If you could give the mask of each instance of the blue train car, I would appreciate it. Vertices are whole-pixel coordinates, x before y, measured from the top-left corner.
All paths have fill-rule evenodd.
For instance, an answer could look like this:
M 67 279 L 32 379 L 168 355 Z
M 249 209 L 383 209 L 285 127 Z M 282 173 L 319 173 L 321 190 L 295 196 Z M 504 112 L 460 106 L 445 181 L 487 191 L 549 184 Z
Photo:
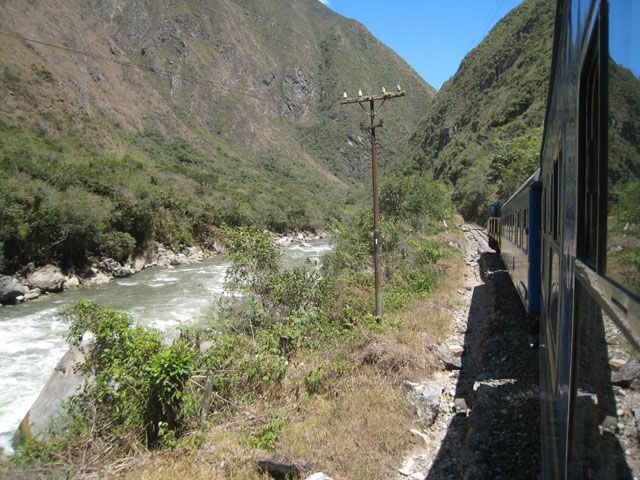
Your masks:
M 606 428 L 607 421 L 615 423 L 619 415 L 628 415 L 618 402 L 620 394 L 613 383 L 610 344 L 612 338 L 626 336 L 626 355 L 631 357 L 640 351 L 640 273 L 637 265 L 616 254 L 627 241 L 636 242 L 640 233 L 626 218 L 639 218 L 640 206 L 637 201 L 620 199 L 629 192 L 637 192 L 640 184 L 640 137 L 629 126 L 629 112 L 640 115 L 640 80 L 638 76 L 640 61 L 640 9 L 636 0 L 558 0 L 550 84 L 541 152 L 540 182 L 542 186 L 540 355 L 543 462 L 543 478 L 566 479 L 640 478 L 637 460 L 623 437 Z
M 500 251 L 505 265 L 528 314 L 540 312 L 540 244 L 541 194 L 540 171 L 538 169 L 501 207 L 501 218 Z

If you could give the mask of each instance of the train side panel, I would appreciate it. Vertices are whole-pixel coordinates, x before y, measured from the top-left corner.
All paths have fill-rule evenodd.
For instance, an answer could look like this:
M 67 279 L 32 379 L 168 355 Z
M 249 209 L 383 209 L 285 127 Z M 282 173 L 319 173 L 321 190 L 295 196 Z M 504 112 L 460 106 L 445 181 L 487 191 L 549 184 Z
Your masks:
M 606 428 L 606 422 L 618 421 L 620 389 L 612 384 L 613 370 L 610 361 L 612 352 L 624 346 L 617 338 L 626 337 L 625 358 L 637 357 L 640 346 L 640 315 L 638 267 L 621 260 L 622 243 L 640 241 L 640 234 L 631 223 L 625 233 L 625 218 L 640 218 L 640 203 L 620 200 L 640 188 L 640 139 L 624 130 L 624 123 L 632 111 L 634 118 L 640 115 L 640 79 L 632 71 L 640 62 L 640 43 L 635 35 L 640 25 L 640 9 L 631 0 L 558 0 L 551 77 L 541 154 L 542 212 L 541 247 L 541 308 L 540 339 L 541 405 L 543 440 L 543 478 L 639 478 L 640 464 L 623 437 Z
M 501 228 L 500 251 L 505 265 L 515 287 L 528 314 L 538 312 L 540 304 L 540 244 L 539 228 L 540 222 L 540 195 L 539 172 L 537 172 L 502 206 L 501 219 Z

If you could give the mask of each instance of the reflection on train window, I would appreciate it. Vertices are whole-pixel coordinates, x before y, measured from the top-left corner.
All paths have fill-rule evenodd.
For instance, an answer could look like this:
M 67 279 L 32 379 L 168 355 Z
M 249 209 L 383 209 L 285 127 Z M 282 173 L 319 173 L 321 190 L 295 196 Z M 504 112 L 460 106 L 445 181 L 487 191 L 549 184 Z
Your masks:
M 559 211 L 559 165 L 562 161 L 562 154 L 561 151 L 553 165 L 552 186 L 551 212 L 552 216 L 552 234 L 554 241 L 558 242 L 559 218 L 560 218 Z
M 636 295 L 640 294 L 640 179 L 640 57 L 637 52 L 640 39 L 639 29 L 629 28 L 640 21 L 640 11 L 633 0 L 609 1 L 609 56 L 602 55 L 598 41 L 591 42 L 580 73 L 580 97 L 577 223 L 577 256 L 586 267 L 579 267 L 584 274 L 576 277 L 574 304 L 576 313 L 574 356 L 576 371 L 572 387 L 573 416 L 571 422 L 568 478 L 632 478 L 630 470 L 633 449 L 627 449 L 624 432 L 609 426 L 619 421 L 627 392 L 612 383 L 617 362 L 625 362 L 637 355 L 618 327 L 624 319 L 611 308 L 612 303 L 633 305 L 633 296 L 618 295 L 616 299 L 609 293 L 609 285 L 599 275 L 605 275 Z M 630 308 L 629 322 L 638 321 Z M 608 98 L 608 111 L 604 110 L 604 100 Z M 608 81 L 600 81 L 607 71 Z M 614 316 L 611 320 L 604 311 Z M 624 329 L 629 334 L 634 329 Z
M 529 227 L 528 220 L 527 209 L 523 209 L 523 233 L 522 246 L 525 253 L 528 253 L 528 237 Z
M 569 473 L 569 478 L 589 478 L 616 479 L 631 478 L 624 456 L 624 452 L 609 430 L 607 423 L 618 416 L 616 389 L 611 383 L 611 368 L 608 357 L 613 354 L 607 349 L 619 342 L 615 337 L 621 335 L 612 322 L 602 312 L 598 304 L 578 282 L 576 288 L 576 307 L 581 320 L 578 324 L 578 338 L 577 365 L 572 443 L 570 447 L 570 464 L 572 469 Z
M 557 348 L 558 317 L 559 311 L 559 299 L 560 277 L 559 254 L 556 252 L 554 247 L 549 248 L 549 257 L 550 261 L 549 266 L 549 282 L 548 293 L 549 291 L 548 307 L 551 330 L 550 344 Z
M 594 270 L 601 271 L 602 260 L 598 261 L 598 248 L 601 238 L 600 232 L 604 232 L 606 218 L 599 215 L 599 206 L 605 195 L 600 173 L 601 168 L 599 143 L 600 133 L 600 93 L 599 68 L 599 57 L 596 43 L 590 46 L 590 53 L 585 60 L 581 77 L 580 106 L 581 115 L 580 120 L 580 139 L 578 181 L 578 246 L 577 255 Z
M 609 39 L 610 49 L 610 56 L 608 60 L 609 78 L 608 147 L 608 215 L 606 268 L 607 276 L 628 290 L 640 297 L 640 107 L 640 56 L 638 48 L 640 44 L 640 33 L 635 22 L 640 21 L 640 10 L 635 2 L 627 1 L 617 1 L 609 3 L 610 33 Z

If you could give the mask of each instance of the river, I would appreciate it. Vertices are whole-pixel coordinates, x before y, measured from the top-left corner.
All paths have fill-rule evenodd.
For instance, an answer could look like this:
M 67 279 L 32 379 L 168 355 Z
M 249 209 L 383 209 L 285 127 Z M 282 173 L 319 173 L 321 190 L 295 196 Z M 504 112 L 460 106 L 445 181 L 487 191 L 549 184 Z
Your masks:
M 55 367 L 68 348 L 64 340 L 68 326 L 55 315 L 63 308 L 79 299 L 94 301 L 119 311 L 129 312 L 136 322 L 162 330 L 169 336 L 174 336 L 180 328 L 208 318 L 213 304 L 224 293 L 223 282 L 228 263 L 221 254 L 201 263 L 178 266 L 174 268 L 149 268 L 131 277 L 116 280 L 107 284 L 67 291 L 34 301 L 11 306 L 0 307 L 0 412 L 0 446 L 11 452 L 10 441 L 19 424 L 33 403 Z M 282 259 L 283 266 L 290 268 L 302 265 L 308 258 L 318 260 L 330 248 L 328 238 L 303 244 L 295 244 L 285 249 Z

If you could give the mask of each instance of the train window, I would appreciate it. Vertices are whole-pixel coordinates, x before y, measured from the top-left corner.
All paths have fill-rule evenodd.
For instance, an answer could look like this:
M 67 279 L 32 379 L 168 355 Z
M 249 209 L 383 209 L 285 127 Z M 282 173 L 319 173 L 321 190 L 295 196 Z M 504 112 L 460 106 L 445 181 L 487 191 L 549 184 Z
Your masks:
M 606 203 L 608 220 L 606 227 L 606 275 L 624 288 L 640 297 L 640 138 L 638 127 L 640 116 L 640 32 L 638 25 L 640 14 L 637 3 L 630 0 L 620 1 L 609 2 L 609 37 L 610 55 L 608 61 L 608 178 Z
M 554 245 L 549 250 L 549 266 L 548 287 L 547 291 L 549 295 L 548 300 L 549 324 L 550 330 L 548 333 L 548 344 L 552 347 L 554 351 L 557 350 L 557 336 L 558 328 L 559 306 L 560 282 L 560 274 L 559 255 Z M 558 386 L 554 384 L 554 389 Z
M 609 19 L 607 39 L 599 34 L 607 31 L 605 22 L 596 26 L 580 74 L 578 142 L 578 182 L 576 222 L 577 230 L 574 307 L 576 312 L 575 335 L 573 357 L 575 373 L 572 383 L 572 412 L 569 451 L 569 478 L 631 478 L 632 456 L 618 432 L 608 432 L 603 426 L 607 418 L 615 420 L 620 411 L 621 395 L 627 395 L 613 384 L 612 353 L 626 360 L 636 356 L 640 338 L 639 311 L 640 281 L 638 273 L 640 269 L 640 137 L 637 126 L 640 122 L 640 29 L 640 11 L 633 0 L 617 0 L 600 4 L 610 12 L 601 16 Z
M 603 250 L 599 245 L 603 239 L 603 229 L 607 219 L 603 217 L 602 200 L 604 199 L 606 184 L 602 183 L 607 179 L 602 172 L 604 166 L 600 159 L 600 101 L 601 103 L 599 60 L 598 51 L 594 43 L 584 65 L 581 79 L 580 110 L 578 185 L 578 234 L 577 255 L 593 269 L 603 272 L 602 260 L 598 263 L 598 250 Z
M 515 233 L 514 235 L 515 227 L 515 214 L 511 214 L 511 233 L 510 231 L 511 241 L 513 242 L 515 238 Z

